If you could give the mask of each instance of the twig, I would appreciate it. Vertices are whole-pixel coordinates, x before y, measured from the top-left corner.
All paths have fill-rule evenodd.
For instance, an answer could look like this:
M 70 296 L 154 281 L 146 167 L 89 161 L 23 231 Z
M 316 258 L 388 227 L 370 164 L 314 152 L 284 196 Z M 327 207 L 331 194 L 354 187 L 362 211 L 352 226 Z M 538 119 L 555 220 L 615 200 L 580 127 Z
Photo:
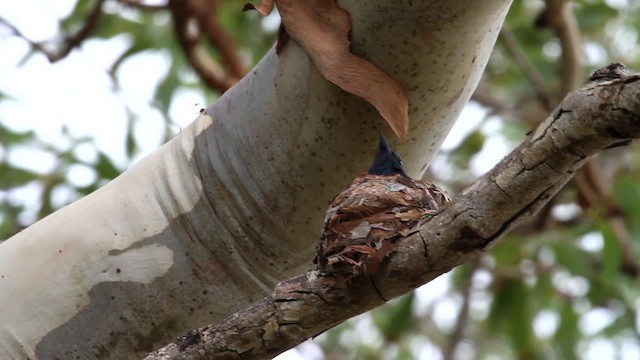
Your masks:
M 558 72 L 561 80 L 559 98 L 561 99 L 567 94 L 577 88 L 583 83 L 584 79 L 582 71 L 582 62 L 580 32 L 574 15 L 568 0 L 547 0 L 545 11 L 537 18 L 536 25 L 540 27 L 548 27 L 554 30 L 559 40 L 562 52 L 560 67 Z
M 536 97 L 544 109 L 548 112 L 553 108 L 553 103 L 549 94 L 546 88 L 545 82 L 542 76 L 529 61 L 522 48 L 515 37 L 512 32 L 508 27 L 504 26 L 500 33 L 500 38 L 505 47 L 511 55 L 516 63 L 521 69 L 532 85 Z
M 43 44 L 38 42 L 34 42 L 29 39 L 16 27 L 12 24 L 6 19 L 0 17 L 0 24 L 5 26 L 15 36 L 21 38 L 28 43 L 33 50 L 47 54 L 47 51 L 43 48 Z
M 611 229 L 621 250 L 622 261 L 620 270 L 632 276 L 636 276 L 640 271 L 640 265 L 636 259 L 635 252 L 631 239 L 626 229 L 624 218 L 619 211 L 619 207 L 609 195 L 607 190 L 601 179 L 601 177 L 593 162 L 588 162 L 576 175 L 575 180 L 581 200 L 580 204 L 583 209 L 596 208 L 598 207 L 606 209 L 605 220 Z
M 178 42 L 182 48 L 189 62 L 195 71 L 209 88 L 216 90 L 222 93 L 232 86 L 237 82 L 236 78 L 228 75 L 226 71 L 218 64 L 214 62 L 204 48 L 199 45 L 200 32 L 196 32 L 189 26 L 190 22 L 194 20 L 191 10 L 187 2 L 180 0 L 171 0 L 169 3 L 169 9 L 173 17 Z
M 480 258 L 476 258 L 469 262 L 468 273 L 465 277 L 465 281 L 462 287 L 461 294 L 463 301 L 459 311 L 455 326 L 449 337 L 446 347 L 443 351 L 443 360 L 454 360 L 455 351 L 458 345 L 464 338 L 464 331 L 468 322 L 471 291 L 473 283 L 472 279 L 480 264 Z
M 384 303 L 384 299 L 397 297 L 478 256 L 494 245 L 502 236 L 538 210 L 558 191 L 589 158 L 602 150 L 640 137 L 640 75 L 626 75 L 617 79 L 593 83 L 569 95 L 538 129 L 528 136 L 520 146 L 432 217 L 423 219 L 413 234 L 399 241 L 398 251 L 388 258 L 378 273 L 370 278 L 359 276 L 347 283 L 339 276 L 324 276 L 312 271 L 278 284 L 271 295 L 220 322 L 191 332 L 174 343 L 148 355 L 146 359 L 235 359 L 243 358 L 262 359 L 269 358 L 351 317 Z
M 64 34 L 58 43 L 60 44 L 55 50 L 48 50 L 46 44 L 42 42 L 35 42 L 30 40 L 17 28 L 5 19 L 0 18 L 0 23 L 4 24 L 14 35 L 27 41 L 33 50 L 43 53 L 48 59 L 52 63 L 56 62 L 66 57 L 72 50 L 80 45 L 97 27 L 99 19 L 102 14 L 102 6 L 105 0 L 98 0 L 89 13 L 80 29 L 75 34 Z
M 245 75 L 246 71 L 245 67 L 240 58 L 238 50 L 233 40 L 220 25 L 217 20 L 217 9 L 218 1 L 214 1 L 208 0 L 204 1 L 200 0 L 191 0 L 186 2 L 190 4 L 191 13 L 197 20 L 200 27 L 206 35 L 209 42 L 220 54 L 231 74 L 237 81 Z

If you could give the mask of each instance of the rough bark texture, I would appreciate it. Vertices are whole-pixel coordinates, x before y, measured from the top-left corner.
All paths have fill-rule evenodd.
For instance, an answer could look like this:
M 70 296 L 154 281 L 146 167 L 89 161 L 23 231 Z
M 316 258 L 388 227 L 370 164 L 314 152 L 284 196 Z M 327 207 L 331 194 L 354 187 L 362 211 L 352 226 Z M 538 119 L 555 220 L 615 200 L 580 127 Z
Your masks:
M 320 275 L 313 271 L 278 284 L 271 295 L 243 310 L 217 323 L 191 332 L 174 343 L 147 356 L 146 360 L 159 359 L 260 359 L 269 358 L 356 315 L 380 305 L 425 283 L 484 252 L 524 218 L 532 215 L 556 193 L 588 158 L 605 149 L 625 144 L 640 136 L 640 76 L 630 74 L 620 66 L 613 65 L 594 74 L 592 83 L 568 95 L 544 123 L 526 137 L 523 143 L 485 175 L 456 197 L 436 215 L 424 219 L 413 234 L 401 240 L 397 250 L 374 277 L 358 277 L 345 284 L 340 277 Z

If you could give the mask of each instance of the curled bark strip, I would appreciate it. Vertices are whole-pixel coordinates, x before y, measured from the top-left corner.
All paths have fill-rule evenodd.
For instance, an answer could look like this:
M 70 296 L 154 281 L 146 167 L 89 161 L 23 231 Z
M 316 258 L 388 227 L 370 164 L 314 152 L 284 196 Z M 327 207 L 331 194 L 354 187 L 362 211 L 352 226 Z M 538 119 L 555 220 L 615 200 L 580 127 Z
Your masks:
M 270 358 L 328 329 L 345 320 L 382 304 L 384 299 L 397 297 L 474 258 L 489 248 L 508 231 L 542 207 L 573 175 L 588 158 L 607 148 L 640 137 L 640 75 L 620 72 L 618 67 L 610 67 L 610 71 L 598 74 L 598 80 L 568 95 L 555 111 L 510 154 L 486 174 L 456 197 L 437 214 L 421 220 L 415 233 L 399 241 L 396 252 L 387 259 L 374 277 L 358 276 L 346 283 L 342 277 L 333 275 L 321 276 L 316 270 L 279 283 L 271 295 L 215 324 L 208 325 L 149 355 L 145 359 L 265 359 Z
M 338 6 L 334 0 L 278 0 L 278 7 L 286 35 L 281 33 L 280 39 L 292 38 L 304 49 L 325 78 L 345 91 L 362 98 L 375 107 L 402 142 L 406 138 L 408 131 L 408 102 L 404 89 L 396 80 L 372 63 L 353 54 L 350 50 L 349 34 L 352 24 L 351 18 L 348 12 Z M 242 10 L 255 9 L 265 17 L 273 8 L 273 0 L 262 0 L 257 7 L 249 2 Z M 279 50 L 283 47 L 279 40 Z
M 315 0 L 309 1 L 287 0 L 280 0 L 278 4 L 284 27 L 291 38 L 303 47 L 325 78 L 346 91 L 364 99 L 375 107 L 383 118 L 388 122 L 392 129 L 401 140 L 405 140 L 408 130 L 408 101 L 401 85 L 394 79 L 373 64 L 351 53 L 350 49 L 349 32 L 351 28 L 351 18 L 348 12 L 339 7 L 334 0 Z

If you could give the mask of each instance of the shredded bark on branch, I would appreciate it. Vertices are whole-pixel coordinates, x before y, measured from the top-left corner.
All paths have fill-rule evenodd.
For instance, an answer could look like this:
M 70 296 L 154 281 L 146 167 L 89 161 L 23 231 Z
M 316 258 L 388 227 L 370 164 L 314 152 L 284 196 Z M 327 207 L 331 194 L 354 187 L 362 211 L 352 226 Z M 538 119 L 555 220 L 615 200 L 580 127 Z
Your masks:
M 456 197 L 436 215 L 423 219 L 412 235 L 400 240 L 397 252 L 387 259 L 378 273 L 371 278 L 360 276 L 345 284 L 340 277 L 321 276 L 315 270 L 277 284 L 272 294 L 247 308 L 219 322 L 191 332 L 174 343 L 148 355 L 145 359 L 263 359 L 270 358 L 324 331 L 349 318 L 378 306 L 419 286 L 487 251 L 507 232 L 541 208 L 575 173 L 590 157 L 605 149 L 626 144 L 640 136 L 640 75 L 619 71 L 621 65 L 611 65 L 608 72 L 615 78 L 600 77 L 581 89 L 568 95 L 543 123 L 524 140 L 522 144 L 487 173 Z

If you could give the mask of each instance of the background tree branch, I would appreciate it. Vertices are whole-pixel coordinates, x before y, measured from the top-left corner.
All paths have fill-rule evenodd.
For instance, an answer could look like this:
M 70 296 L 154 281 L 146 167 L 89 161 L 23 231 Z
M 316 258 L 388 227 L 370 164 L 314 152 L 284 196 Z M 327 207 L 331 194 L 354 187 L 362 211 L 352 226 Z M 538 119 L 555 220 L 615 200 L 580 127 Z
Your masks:
M 540 27 L 547 27 L 553 29 L 559 41 L 562 51 L 561 60 L 559 66 L 559 75 L 561 79 L 559 90 L 560 98 L 564 97 L 566 94 L 580 86 L 583 77 L 582 58 L 582 49 L 580 39 L 580 31 L 569 1 L 565 0 L 547 0 L 545 10 L 537 19 L 536 24 Z
M 631 73 L 621 65 L 613 64 L 597 73 L 588 85 L 568 95 L 544 122 L 524 140 L 522 144 L 487 173 L 456 197 L 436 215 L 423 219 L 410 236 L 400 241 L 397 252 L 390 257 L 379 273 L 372 277 L 358 277 L 346 284 L 341 278 L 312 271 L 278 284 L 271 295 L 219 322 L 191 332 L 174 343 L 147 356 L 147 360 L 158 359 L 269 358 L 354 316 L 382 304 L 423 284 L 487 251 L 505 234 L 523 220 L 533 215 L 560 189 L 564 186 L 588 159 L 602 150 L 627 144 L 640 135 L 640 75 Z
M 33 51 L 38 51 L 44 54 L 51 63 L 56 62 L 68 56 L 73 50 L 81 45 L 95 30 L 98 26 L 102 13 L 102 8 L 105 0 L 97 0 L 87 15 L 79 29 L 72 33 L 65 33 L 58 38 L 49 42 L 38 42 L 29 40 L 20 30 L 8 21 L 0 17 L 0 23 L 8 28 L 16 36 L 25 39 L 30 45 Z

